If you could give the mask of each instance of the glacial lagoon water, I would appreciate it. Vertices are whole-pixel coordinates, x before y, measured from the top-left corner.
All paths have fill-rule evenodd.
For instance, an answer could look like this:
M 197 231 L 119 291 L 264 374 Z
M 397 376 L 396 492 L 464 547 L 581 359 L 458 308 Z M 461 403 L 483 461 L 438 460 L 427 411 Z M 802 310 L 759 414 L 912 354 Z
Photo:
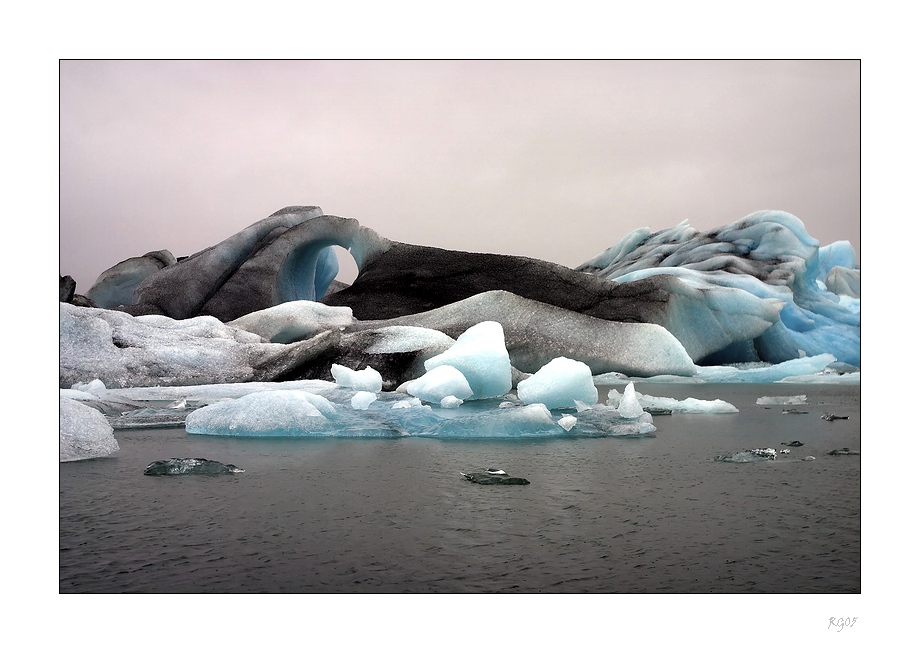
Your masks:
M 739 414 L 654 416 L 654 438 L 552 438 L 532 440 L 346 439 L 261 439 L 189 435 L 181 428 L 115 431 L 121 449 L 111 458 L 60 464 L 60 593 L 806 593 L 861 593 L 861 456 L 829 456 L 826 452 L 844 447 L 860 451 L 860 386 L 796 384 L 725 384 L 685 385 L 636 383 L 639 393 L 677 398 L 722 399 L 738 407 Z M 215 477 L 144 477 L 146 464 L 169 457 L 203 457 L 240 466 L 245 473 Z M 805 443 L 772 461 L 737 463 L 715 461 L 715 457 L 795 440 Z M 459 475 L 493 466 L 531 481 L 527 486 L 475 485 Z M 808 401 L 799 414 L 783 414 L 783 407 L 755 405 L 758 396 L 804 395 Z M 848 416 L 847 420 L 823 421 L 824 412 Z

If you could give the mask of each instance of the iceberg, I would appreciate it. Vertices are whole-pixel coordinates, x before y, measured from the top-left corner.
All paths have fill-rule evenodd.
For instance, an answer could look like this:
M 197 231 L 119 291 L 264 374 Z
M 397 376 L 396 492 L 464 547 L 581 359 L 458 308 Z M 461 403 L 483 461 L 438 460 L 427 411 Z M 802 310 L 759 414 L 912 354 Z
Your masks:
M 232 436 L 294 436 L 312 432 L 322 432 L 328 427 L 329 417 L 336 417 L 336 408 L 323 398 L 307 392 L 291 390 L 277 390 L 251 393 L 238 399 L 222 401 L 202 407 L 190 413 L 186 419 L 186 431 L 190 433 Z
M 699 365 L 762 361 L 778 363 L 804 355 L 833 354 L 838 360 L 859 366 L 860 315 L 840 305 L 840 296 L 829 289 L 840 289 L 840 283 L 826 280 L 833 268 L 855 268 L 855 252 L 844 240 L 822 249 L 797 217 L 782 211 L 759 211 L 727 226 L 705 233 L 696 232 L 686 221 L 674 228 L 654 233 L 647 229 L 638 230 L 576 269 L 624 284 L 665 274 L 680 279 L 703 292 L 702 302 L 729 319 L 717 319 L 712 328 L 724 333 L 730 344 L 701 358 L 696 352 L 704 352 L 691 340 L 700 336 L 702 309 L 690 307 L 685 317 L 672 316 L 694 326 L 691 339 L 677 334 L 678 324 L 664 323 L 684 344 Z M 765 327 L 758 333 L 750 317 L 760 317 Z M 852 273 L 845 293 L 855 292 L 850 286 L 859 276 Z M 769 306 L 779 307 L 777 319 L 771 318 Z M 731 312 L 736 312 L 741 329 L 732 324 Z M 718 289 L 732 291 L 727 296 Z
M 117 452 L 119 448 L 111 426 L 101 412 L 74 399 L 60 396 L 60 443 L 59 452 L 60 462 L 69 462 L 109 456 Z
M 616 408 L 621 417 L 632 419 L 641 417 L 645 412 L 640 403 L 635 390 L 634 384 L 630 382 L 624 390 L 623 394 L 619 398 Z
M 449 365 L 459 370 L 467 381 L 472 392 L 471 399 L 479 399 L 503 395 L 512 389 L 512 379 L 510 358 L 505 347 L 503 328 L 498 322 L 484 321 L 471 327 L 458 337 L 454 345 L 446 351 L 427 360 L 424 365 L 429 372 L 442 365 Z
M 597 403 L 598 391 L 594 384 L 590 368 L 582 362 L 562 357 L 558 357 L 549 362 L 530 377 L 518 383 L 517 392 L 519 399 L 525 404 L 541 403 L 550 408 L 575 408 L 578 401 L 591 405 Z

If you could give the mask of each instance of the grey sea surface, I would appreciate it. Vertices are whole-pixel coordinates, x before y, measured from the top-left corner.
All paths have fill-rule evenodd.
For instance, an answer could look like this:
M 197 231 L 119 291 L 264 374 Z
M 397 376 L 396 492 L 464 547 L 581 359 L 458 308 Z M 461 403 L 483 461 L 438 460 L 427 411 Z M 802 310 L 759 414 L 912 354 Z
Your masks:
M 722 399 L 738 407 L 739 414 L 654 416 L 655 437 L 444 440 L 408 437 L 395 439 L 235 438 L 187 434 L 182 428 L 116 430 L 120 451 L 110 458 L 60 464 L 60 593 L 861 593 L 861 455 L 831 456 L 827 452 L 845 447 L 860 451 L 860 386 L 771 384 L 639 384 L 639 393 L 677 398 Z M 155 477 L 142 474 L 149 462 L 172 457 L 202 457 L 236 465 L 246 472 L 223 476 Z M 529 485 L 477 485 L 459 475 L 495 466 L 530 481 Z M 781 442 L 803 442 L 775 459 L 742 464 L 715 459 L 753 448 L 784 449 Z M 758 396 L 807 395 L 797 414 L 755 404 Z M 849 418 L 831 421 L 820 419 L 825 411 Z

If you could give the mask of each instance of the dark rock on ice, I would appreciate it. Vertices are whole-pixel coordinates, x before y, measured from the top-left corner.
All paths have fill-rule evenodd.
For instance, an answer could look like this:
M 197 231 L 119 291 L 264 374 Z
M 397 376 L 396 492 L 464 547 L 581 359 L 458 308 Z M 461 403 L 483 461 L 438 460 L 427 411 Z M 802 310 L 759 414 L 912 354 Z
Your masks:
M 244 471 L 232 464 L 224 464 L 216 461 L 200 458 L 170 458 L 172 459 L 154 461 L 145 468 L 144 475 L 160 476 L 179 475 L 216 475 L 240 473 Z
M 76 287 L 76 282 L 71 276 L 67 275 L 65 276 L 60 276 L 60 301 L 63 302 L 70 303 L 73 299 Z
M 825 412 L 821 417 L 821 419 L 828 421 L 841 420 L 845 420 L 849 418 L 849 416 L 840 416 Z
M 527 485 L 531 483 L 526 479 L 517 477 L 513 477 L 498 470 L 500 473 L 488 471 L 482 472 L 466 473 L 460 472 L 463 477 L 467 480 L 474 483 L 486 485 Z

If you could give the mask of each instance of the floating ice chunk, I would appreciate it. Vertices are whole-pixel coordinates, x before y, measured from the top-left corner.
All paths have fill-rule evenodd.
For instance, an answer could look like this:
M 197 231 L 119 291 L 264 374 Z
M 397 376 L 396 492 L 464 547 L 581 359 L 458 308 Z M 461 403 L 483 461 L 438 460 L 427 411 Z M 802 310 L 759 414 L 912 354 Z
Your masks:
M 452 395 L 449 395 L 440 400 L 440 406 L 443 408 L 456 408 L 463 404 L 463 400 L 456 397 Z
M 639 418 L 645 413 L 636 395 L 634 385 L 631 381 L 624 390 L 623 394 L 618 403 L 617 409 L 621 417 L 628 418 Z
M 575 402 L 579 401 L 591 405 L 597 403 L 598 397 L 597 389 L 594 385 L 590 368 L 584 363 L 563 357 L 558 357 L 549 362 L 528 378 L 518 383 L 517 393 L 521 401 L 526 404 L 541 403 L 550 408 L 566 408 L 575 407 Z
M 499 404 L 499 408 L 502 409 L 511 408 L 519 405 L 514 402 L 510 401 L 504 401 Z
M 285 436 L 302 435 L 312 430 L 325 429 L 328 419 L 317 406 L 321 405 L 327 410 L 331 404 L 323 398 L 303 391 L 291 390 L 276 390 L 251 393 L 237 399 L 226 400 L 200 408 L 190 413 L 186 419 L 186 431 L 190 433 L 235 436 Z
M 643 409 L 654 411 L 667 411 L 671 413 L 705 413 L 709 414 L 730 413 L 735 413 L 739 412 L 737 408 L 731 404 L 722 400 L 705 400 L 690 398 L 682 400 L 666 397 L 657 397 L 636 392 L 636 396 Z M 618 407 L 621 401 L 621 396 L 616 389 L 611 389 L 608 396 L 608 406 Z
M 455 344 L 446 351 L 425 361 L 425 368 L 430 371 L 440 366 L 451 365 L 460 371 L 468 382 L 472 392 L 471 399 L 479 399 L 504 395 L 512 388 L 510 358 L 505 345 L 503 328 L 498 322 L 485 321 L 472 326 L 459 336 Z
M 808 403 L 806 395 L 796 395 L 792 396 L 769 396 L 759 397 L 756 401 L 756 405 L 803 405 Z
M 453 396 L 459 399 L 468 399 L 474 394 L 464 374 L 453 365 L 441 365 L 431 369 L 418 379 L 410 382 L 405 386 L 406 392 L 422 400 L 434 403 L 440 403 L 446 396 Z
M 60 396 L 60 437 L 59 450 L 60 462 L 68 462 L 108 456 L 118 451 L 119 447 L 114 437 L 112 428 L 101 412 L 72 399 Z
M 574 403 L 577 410 L 577 412 L 581 412 L 593 409 L 594 404 L 589 404 L 576 399 Z M 597 403 L 595 399 L 595 404 Z
M 351 400 L 351 406 L 357 410 L 366 410 L 370 405 L 372 403 L 377 400 L 377 396 L 374 392 L 364 391 L 363 390 L 356 393 Z
M 362 371 L 356 371 L 344 366 L 336 364 L 332 364 L 331 371 L 333 377 L 339 386 L 375 393 L 381 391 L 383 383 L 380 373 L 368 366 Z
M 567 414 L 560 418 L 557 422 L 566 432 L 570 432 L 577 422 L 577 418 L 575 416 Z

